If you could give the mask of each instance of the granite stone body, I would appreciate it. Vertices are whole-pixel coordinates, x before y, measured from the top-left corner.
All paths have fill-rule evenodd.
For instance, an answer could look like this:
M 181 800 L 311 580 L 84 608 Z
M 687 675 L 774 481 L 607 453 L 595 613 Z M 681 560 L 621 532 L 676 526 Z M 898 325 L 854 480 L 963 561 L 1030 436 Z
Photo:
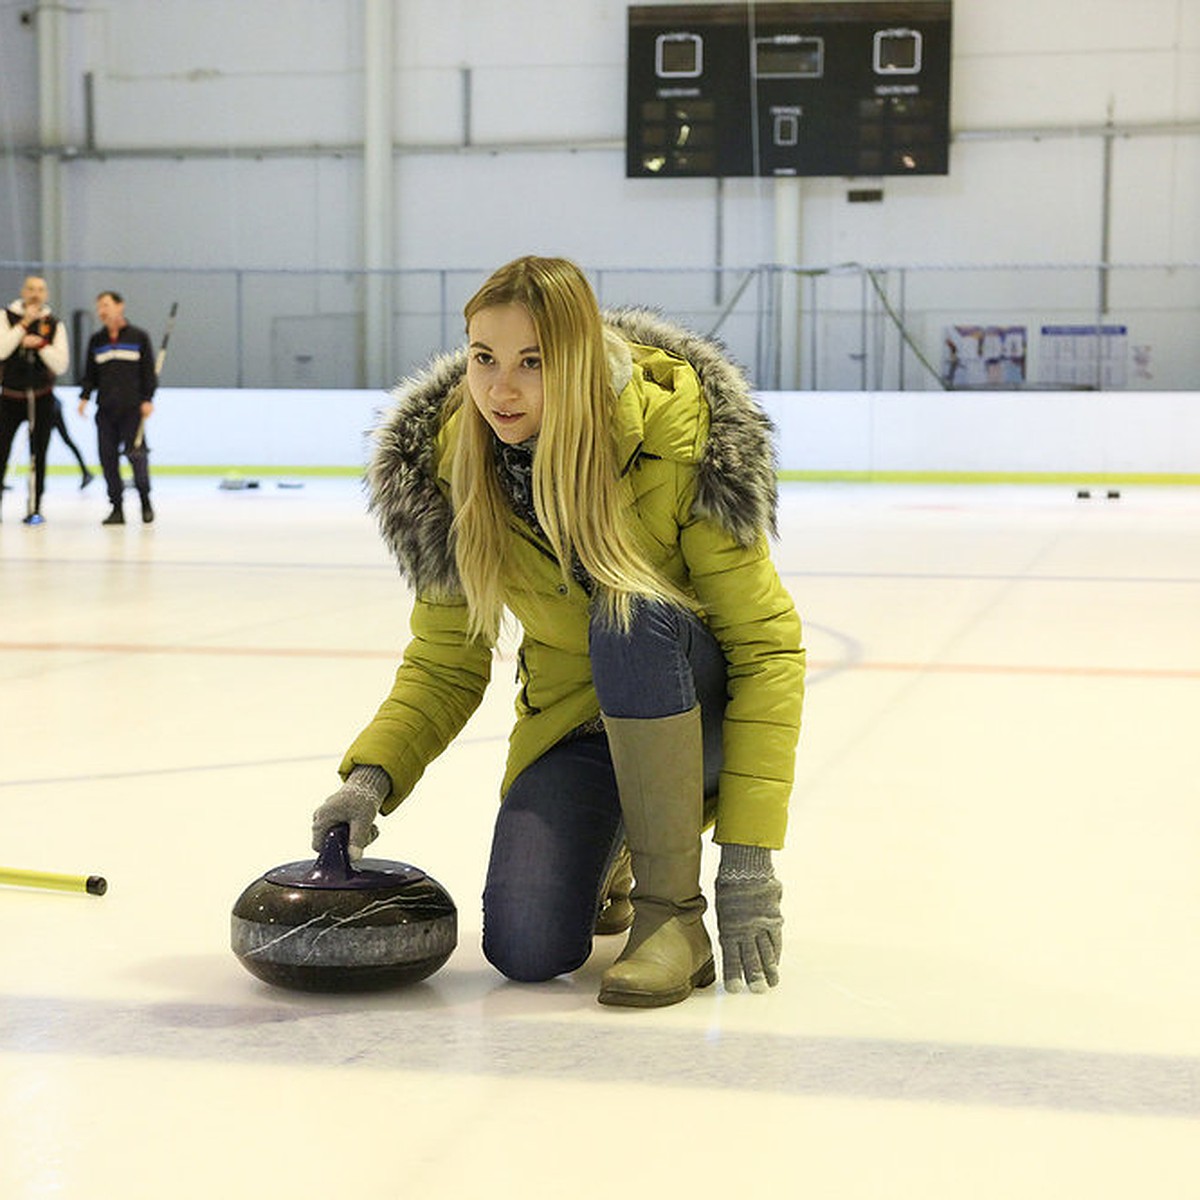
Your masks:
M 309 991 L 347 991 L 377 989 L 416 982 L 429 976 L 446 962 L 457 943 L 457 910 L 441 884 L 413 866 L 381 860 L 364 860 L 356 870 L 324 853 L 317 862 L 293 863 L 273 870 L 248 886 L 233 906 L 230 945 L 243 966 L 258 978 L 278 986 Z

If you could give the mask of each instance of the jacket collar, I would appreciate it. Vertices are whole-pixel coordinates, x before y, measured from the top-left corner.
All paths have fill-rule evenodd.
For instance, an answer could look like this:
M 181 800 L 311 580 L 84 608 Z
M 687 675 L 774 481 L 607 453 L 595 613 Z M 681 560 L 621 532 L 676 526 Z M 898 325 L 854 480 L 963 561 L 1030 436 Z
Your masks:
M 623 471 L 633 464 L 645 438 L 643 408 L 629 343 L 655 347 L 690 362 L 696 372 L 709 413 L 709 432 L 696 468 L 695 511 L 717 523 L 740 544 L 750 545 L 767 531 L 775 532 L 776 482 L 771 423 L 751 396 L 748 381 L 719 344 L 685 329 L 646 309 L 625 309 L 605 311 L 606 353 L 616 392 L 617 444 Z M 465 375 L 467 358 L 465 348 L 434 358 L 422 372 L 401 382 L 393 392 L 395 404 L 383 415 L 372 436 L 374 445 L 364 481 L 372 512 L 405 577 L 419 593 L 454 595 L 461 593 L 454 557 L 449 482 L 451 450 L 457 439 L 459 412 L 447 412 L 447 404 Z
M 616 397 L 614 411 L 619 469 L 622 475 L 629 471 L 644 440 L 644 422 L 641 401 L 634 384 L 633 358 L 628 343 L 612 326 L 606 325 L 604 331 L 606 358 Z

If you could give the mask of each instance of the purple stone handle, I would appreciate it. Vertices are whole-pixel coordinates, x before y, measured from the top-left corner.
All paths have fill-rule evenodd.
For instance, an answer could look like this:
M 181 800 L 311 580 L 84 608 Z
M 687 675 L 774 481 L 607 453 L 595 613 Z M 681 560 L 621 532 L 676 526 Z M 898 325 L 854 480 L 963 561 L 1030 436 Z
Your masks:
M 327 831 L 318 856 L 314 863 L 306 881 L 319 886 L 335 887 L 351 881 L 356 873 L 349 855 L 349 838 L 350 828 L 348 823 L 338 823 Z
M 424 872 L 409 864 L 364 858 L 357 867 L 351 861 L 349 855 L 349 824 L 344 822 L 333 826 L 326 833 L 317 860 L 287 863 L 268 872 L 264 877 L 268 882 L 290 887 L 325 889 L 364 889 L 405 886 L 426 878 Z

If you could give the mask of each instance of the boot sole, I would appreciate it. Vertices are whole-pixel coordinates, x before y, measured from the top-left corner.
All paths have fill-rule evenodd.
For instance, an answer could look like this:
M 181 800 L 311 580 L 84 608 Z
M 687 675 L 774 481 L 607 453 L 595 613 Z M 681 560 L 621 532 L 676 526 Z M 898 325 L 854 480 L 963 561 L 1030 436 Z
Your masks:
M 666 992 L 651 992 L 627 990 L 601 987 L 598 997 L 598 1002 L 605 1005 L 644 1008 L 663 1007 L 678 1003 L 687 998 L 694 989 L 708 987 L 715 982 L 715 961 L 710 957 L 691 977 L 685 984 Z

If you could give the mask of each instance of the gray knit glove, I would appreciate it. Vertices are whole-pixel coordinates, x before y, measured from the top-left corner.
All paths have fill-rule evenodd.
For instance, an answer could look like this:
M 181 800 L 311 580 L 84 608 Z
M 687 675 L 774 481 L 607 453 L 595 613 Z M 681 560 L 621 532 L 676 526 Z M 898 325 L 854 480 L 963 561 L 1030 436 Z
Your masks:
M 782 951 L 781 885 L 774 873 L 769 849 L 732 843 L 722 845 L 715 889 L 716 910 L 725 988 L 727 992 L 741 991 L 744 982 L 751 992 L 764 992 L 779 982 L 778 965 Z
M 366 846 L 378 836 L 378 829 L 374 823 L 383 802 L 392 791 L 392 782 L 386 770 L 376 765 L 359 765 L 354 767 L 339 790 L 327 798 L 313 814 L 312 835 L 312 848 L 320 853 L 326 835 L 333 826 L 344 823 L 350 826 L 348 849 L 350 860 L 360 859 Z

